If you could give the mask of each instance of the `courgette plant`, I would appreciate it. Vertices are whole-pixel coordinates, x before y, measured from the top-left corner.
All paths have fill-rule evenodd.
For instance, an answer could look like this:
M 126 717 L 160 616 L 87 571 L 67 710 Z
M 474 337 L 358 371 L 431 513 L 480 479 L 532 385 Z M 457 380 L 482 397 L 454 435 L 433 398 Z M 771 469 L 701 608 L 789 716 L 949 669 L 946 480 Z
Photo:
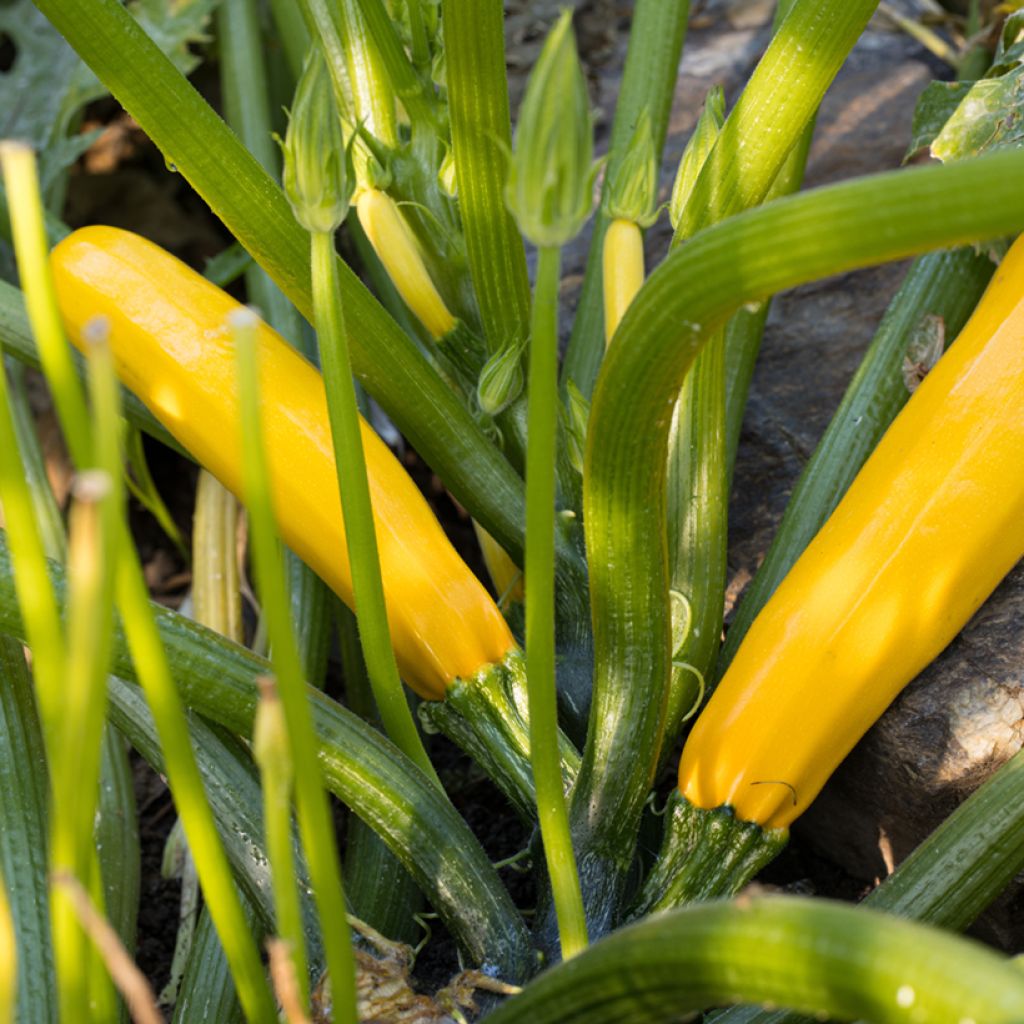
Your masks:
M 512 133 L 500 0 L 184 0 L 35 0 L 36 11 L 67 39 L 68 73 L 41 144 L 42 188 L 30 145 L 0 143 L 7 228 L 22 290 L 0 281 L 0 346 L 5 357 L 44 370 L 76 473 L 66 527 L 46 478 L 19 371 L 0 375 L 0 776 L 0 1021 L 161 1019 L 132 956 L 139 866 L 125 744 L 166 776 L 203 897 L 168 991 L 176 1021 L 459 1019 L 481 1007 L 496 1021 L 790 1020 L 798 1013 L 877 1022 L 1024 1021 L 1024 979 L 1002 955 L 957 937 L 1024 866 L 1018 754 L 858 907 L 741 891 L 786 842 L 788 827 L 887 703 L 947 643 L 1021 555 L 1024 241 L 994 267 L 995 242 L 1024 230 L 1019 80 L 1024 61 L 1024 13 L 1007 16 L 984 76 L 978 4 L 965 24 L 960 82 L 925 90 L 911 142 L 944 162 L 799 192 L 818 105 L 877 6 L 877 0 L 779 0 L 770 45 L 728 112 L 722 90 L 710 91 L 671 188 L 657 178 L 690 8 L 686 0 L 637 0 L 607 158 L 595 164 L 589 103 L 569 12 L 562 12 L 536 62 Z M 773 547 L 722 641 L 728 496 L 743 409 L 771 296 L 820 276 L 918 255 L 793 497 Z M 83 103 L 106 90 L 119 101 L 236 240 L 203 276 L 136 234 L 106 225 L 70 231 L 59 221 L 67 167 L 89 141 L 65 136 Z M 191 618 L 149 602 L 124 513 L 124 459 L 134 493 L 167 520 L 137 439 L 140 430 L 198 461 Z M 423 734 L 443 732 L 470 755 L 527 824 L 539 903 L 519 908 L 437 776 Z M 373 424 L 372 399 L 473 517 L 497 599 L 471 573 Z M 408 939 L 424 898 L 456 940 L 465 971 L 431 1002 L 410 987 Z M 560 252 L 593 216 L 592 241 L 568 348 L 558 366 Z M 927 317 L 941 317 L 954 347 L 908 401 L 900 370 L 908 339 Z M 184 76 L 214 7 L 226 123 Z M 653 864 L 639 849 L 652 791 L 689 730 Z M 259 627 L 246 638 L 235 543 L 244 510 L 258 599 Z M 643 238 L 667 199 L 674 243 L 647 274 Z M 345 699 L 323 692 L 334 621 L 338 621 Z M 327 793 L 352 811 L 342 860 Z M 242 275 L 252 312 L 219 288 Z M 905 565 L 925 562 L 926 586 L 908 585 Z

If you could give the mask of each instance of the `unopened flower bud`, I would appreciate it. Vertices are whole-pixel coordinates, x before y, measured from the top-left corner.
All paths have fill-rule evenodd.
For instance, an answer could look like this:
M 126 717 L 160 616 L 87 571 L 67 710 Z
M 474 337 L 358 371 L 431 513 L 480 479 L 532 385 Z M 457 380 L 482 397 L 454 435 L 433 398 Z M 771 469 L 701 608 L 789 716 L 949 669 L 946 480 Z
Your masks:
M 318 49 L 312 48 L 307 58 L 296 91 L 282 150 L 284 163 L 283 174 L 284 189 L 295 216 L 302 227 L 311 232 L 333 232 L 340 226 L 348 210 L 354 185 L 350 154 L 345 143 L 326 66 Z
M 477 388 L 477 399 L 481 411 L 491 416 L 497 415 L 517 398 L 522 391 L 524 380 L 521 360 L 522 352 L 518 345 L 512 344 L 505 347 L 490 357 L 481 371 Z
M 555 25 L 530 76 L 521 106 L 506 188 L 506 202 L 523 235 L 538 247 L 553 247 L 565 244 L 577 234 L 591 211 L 594 177 L 592 128 L 585 80 L 577 53 L 570 12 L 565 11 Z

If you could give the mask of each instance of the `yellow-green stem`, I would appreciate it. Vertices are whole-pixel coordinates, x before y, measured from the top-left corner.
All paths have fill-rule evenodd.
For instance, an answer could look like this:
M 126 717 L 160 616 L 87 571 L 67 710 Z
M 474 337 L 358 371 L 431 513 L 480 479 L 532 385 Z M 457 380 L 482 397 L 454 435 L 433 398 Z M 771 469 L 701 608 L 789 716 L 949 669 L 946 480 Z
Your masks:
M 39 188 L 35 156 L 28 144 L 4 141 L 0 146 L 0 164 L 7 193 L 15 252 L 18 264 L 22 269 L 22 284 L 29 319 L 64 434 L 74 462 L 79 468 L 88 464 L 89 421 L 84 399 L 58 309 L 48 261 L 49 246 Z
M 563 959 L 569 959 L 587 946 L 588 940 L 578 873 L 570 833 L 559 754 L 555 676 L 554 566 L 555 459 L 558 402 L 557 323 L 560 251 L 556 246 L 540 248 L 533 306 L 529 361 L 526 490 L 527 513 L 525 561 L 526 672 L 528 682 L 531 760 L 537 797 L 538 817 L 558 923 Z
M 167 777 L 192 852 L 205 899 L 234 978 L 240 1001 L 251 1024 L 276 1024 L 277 1016 L 255 942 L 248 926 L 203 786 L 190 742 L 184 706 L 177 689 L 151 611 L 138 559 L 124 524 L 120 531 L 115 583 L 117 603 L 134 665 L 154 718 L 165 760 Z
M 356 1024 L 355 997 L 355 969 L 334 826 L 318 760 L 319 745 L 314 731 L 300 656 L 292 627 L 282 551 L 278 540 L 272 504 L 272 491 L 262 435 L 258 357 L 255 314 L 245 309 L 234 312 L 230 321 L 238 353 L 242 436 L 248 440 L 243 446 L 243 477 L 257 579 L 270 638 L 273 664 L 286 720 L 290 748 L 294 758 L 295 784 L 300 833 L 308 862 L 320 921 L 326 962 L 335 996 L 335 1020 L 340 1024 Z
M 314 317 L 320 341 L 321 356 L 344 521 L 363 655 L 384 729 L 393 742 L 429 776 L 438 781 L 417 730 L 398 673 L 390 638 L 374 523 L 344 321 L 337 281 L 333 235 L 321 232 L 311 234 L 311 252 Z

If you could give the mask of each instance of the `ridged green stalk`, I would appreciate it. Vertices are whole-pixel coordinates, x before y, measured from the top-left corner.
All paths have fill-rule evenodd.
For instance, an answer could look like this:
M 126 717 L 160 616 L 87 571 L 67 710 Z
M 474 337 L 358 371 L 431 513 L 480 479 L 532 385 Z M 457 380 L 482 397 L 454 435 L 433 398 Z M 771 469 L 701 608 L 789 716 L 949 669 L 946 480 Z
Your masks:
M 862 901 L 873 909 L 959 931 L 970 925 L 1024 867 L 1024 846 L 1018 840 L 1024 820 L 1024 752 L 1018 752 L 949 816 L 898 868 Z M 715 1024 L 812 1024 L 804 1015 L 785 1011 L 775 1011 L 753 1006 L 739 1006 L 714 1016 Z
M 524 244 L 504 203 L 505 151 L 511 148 L 510 112 L 504 53 L 504 18 L 501 0 L 443 0 L 443 21 L 449 113 L 458 187 L 459 206 L 471 275 L 490 352 L 499 351 L 507 342 L 526 339 L 529 329 L 530 296 Z
M 786 1005 L 817 1015 L 817 1019 L 866 1020 L 878 1024 L 945 1024 L 972 1020 L 989 1024 L 1015 1024 L 1024 1018 L 1024 975 L 1012 962 L 977 943 L 876 912 L 816 899 L 789 897 L 755 897 L 742 901 L 712 903 L 667 913 L 622 929 L 572 960 L 551 969 L 487 1018 L 495 1024 L 655 1024 L 726 1003 L 745 1001 Z

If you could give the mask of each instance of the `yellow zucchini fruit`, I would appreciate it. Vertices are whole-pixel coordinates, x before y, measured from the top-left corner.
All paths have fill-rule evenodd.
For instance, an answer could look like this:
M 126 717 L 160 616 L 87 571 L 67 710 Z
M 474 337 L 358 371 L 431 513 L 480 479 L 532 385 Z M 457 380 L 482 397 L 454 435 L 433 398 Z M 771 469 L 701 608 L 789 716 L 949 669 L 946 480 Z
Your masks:
M 436 341 L 441 339 L 455 327 L 457 321 L 445 304 L 426 268 L 415 237 L 396 202 L 385 192 L 375 189 L 364 189 L 358 194 L 355 203 L 358 220 L 377 255 L 405 303 Z
M 1013 244 L 961 334 L 920 385 L 856 477 L 842 501 L 761 611 L 686 743 L 679 767 L 679 793 L 696 808 L 730 807 L 738 820 L 783 830 L 808 807 L 837 765 L 902 688 L 942 651 L 1024 553 L 1024 237 Z
M 84 326 L 97 315 L 107 318 L 117 370 L 124 384 L 139 396 L 179 442 L 230 491 L 241 497 L 242 475 L 236 356 L 227 321 L 238 302 L 152 242 L 120 229 L 98 226 L 78 229 L 54 248 L 51 261 L 61 312 L 71 340 L 81 349 Z M 515 649 L 515 642 L 497 606 L 448 541 L 422 494 L 371 426 L 361 424 L 392 641 L 402 677 L 423 699 L 442 700 L 453 680 L 471 678 Z M 324 579 L 348 606 L 354 602 L 324 385 L 319 372 L 267 325 L 259 324 L 258 341 L 265 446 L 274 488 L 275 511 L 283 540 Z
M 610 341 L 633 299 L 644 283 L 645 272 L 642 230 L 638 224 L 622 218 L 612 220 L 605 233 L 602 252 L 603 264 L 603 282 L 606 346 Z

